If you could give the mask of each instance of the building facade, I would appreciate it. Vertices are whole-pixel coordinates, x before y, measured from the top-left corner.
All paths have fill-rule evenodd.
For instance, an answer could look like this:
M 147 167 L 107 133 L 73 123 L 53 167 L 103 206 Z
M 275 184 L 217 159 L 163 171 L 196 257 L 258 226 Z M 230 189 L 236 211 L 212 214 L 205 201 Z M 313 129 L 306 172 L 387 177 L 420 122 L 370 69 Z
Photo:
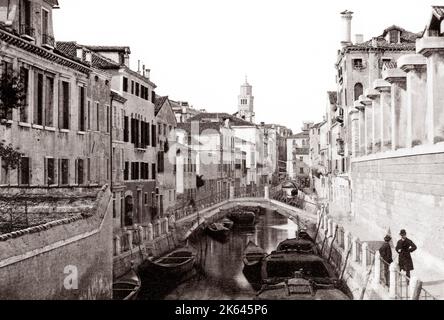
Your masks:
M 161 216 L 170 209 L 174 208 L 176 201 L 176 154 L 177 150 L 175 149 L 176 131 L 177 124 L 175 115 L 168 97 L 158 97 L 156 98 L 155 109 L 155 113 L 158 131 L 157 157 L 158 171 L 156 182 L 159 196 L 160 210 Z

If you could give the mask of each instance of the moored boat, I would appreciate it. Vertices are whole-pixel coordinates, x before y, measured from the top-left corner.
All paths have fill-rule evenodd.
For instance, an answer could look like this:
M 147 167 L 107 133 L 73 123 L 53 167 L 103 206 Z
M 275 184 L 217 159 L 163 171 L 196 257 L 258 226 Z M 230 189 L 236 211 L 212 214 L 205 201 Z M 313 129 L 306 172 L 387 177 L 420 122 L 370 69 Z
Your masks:
M 313 254 L 309 254 L 299 253 L 295 251 L 274 251 L 263 259 L 261 270 L 261 275 L 264 283 L 271 284 L 276 284 L 294 277 L 295 272 L 299 272 L 305 276 L 303 277 L 322 283 L 332 283 L 337 279 L 331 266 L 322 258 Z
M 251 241 L 249 241 L 244 251 L 243 260 L 244 266 L 250 268 L 260 266 L 262 259 L 266 256 L 266 252 L 261 248 Z
M 311 254 L 319 254 L 319 252 L 316 246 L 312 241 L 299 238 L 295 238 L 293 239 L 289 239 L 285 240 L 280 243 L 279 244 L 276 251 L 287 251 L 285 252 L 291 251 L 300 253 Z
M 228 214 L 228 218 L 232 220 L 235 224 L 240 225 L 254 225 L 256 218 L 256 217 L 255 213 L 251 211 L 238 210 L 236 211 L 231 212 Z
M 329 284 L 316 283 L 315 281 L 309 280 L 300 275 L 295 275 L 296 277 L 277 284 L 267 284 L 263 286 L 256 296 L 254 300 L 350 300 L 350 298 L 333 283 Z
M 206 228 L 207 233 L 211 236 L 217 240 L 224 240 L 228 237 L 230 230 L 221 223 L 210 223 Z
M 220 221 L 220 222 L 224 227 L 228 229 L 232 229 L 232 228 L 234 224 L 235 223 L 231 220 L 227 218 L 225 218 Z
M 136 299 L 141 287 L 141 279 L 133 269 L 123 276 L 113 283 L 113 300 L 134 300 Z
M 194 268 L 196 257 L 196 251 L 190 247 L 185 247 L 176 250 L 162 257 L 155 259 L 149 258 L 144 260 L 144 261 L 139 267 L 139 274 L 142 281 L 142 285 L 157 281 L 164 279 L 170 281 L 177 281 L 181 279 Z

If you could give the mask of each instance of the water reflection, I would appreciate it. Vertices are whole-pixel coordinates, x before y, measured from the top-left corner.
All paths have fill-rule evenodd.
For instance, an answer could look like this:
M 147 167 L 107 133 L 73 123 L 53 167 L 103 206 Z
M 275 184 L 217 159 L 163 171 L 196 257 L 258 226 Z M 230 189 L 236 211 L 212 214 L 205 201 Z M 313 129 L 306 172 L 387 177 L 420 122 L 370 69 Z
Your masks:
M 219 242 L 204 234 L 191 244 L 198 250 L 198 260 L 200 272 L 193 278 L 180 285 L 162 298 L 169 299 L 195 299 L 199 300 L 218 299 L 250 299 L 254 296 L 256 292 L 252 285 L 245 277 L 243 273 L 243 252 L 249 240 L 253 241 L 268 252 L 275 250 L 278 244 L 285 239 L 294 237 L 297 227 L 295 223 L 274 211 L 267 211 L 264 215 L 260 216 L 259 221 L 254 228 L 244 229 L 233 229 L 229 237 L 225 243 Z

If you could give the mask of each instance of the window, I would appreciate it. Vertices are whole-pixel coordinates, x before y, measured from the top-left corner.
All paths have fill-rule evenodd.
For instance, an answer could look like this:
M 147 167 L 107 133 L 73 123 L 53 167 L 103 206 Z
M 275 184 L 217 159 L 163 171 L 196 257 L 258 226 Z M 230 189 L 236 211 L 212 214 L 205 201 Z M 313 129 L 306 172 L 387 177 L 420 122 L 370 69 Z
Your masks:
M 45 183 L 48 185 L 54 185 L 55 183 L 55 160 L 52 158 L 46 158 L 45 177 Z
M 138 180 L 140 179 L 139 172 L 139 162 L 132 162 L 131 165 L 131 179 L 134 180 Z
M 67 159 L 62 159 L 60 160 L 60 164 L 59 173 L 60 171 L 59 180 L 59 184 L 63 186 L 69 184 L 69 160 Z
M 300 161 L 303 161 L 303 157 L 300 157 Z
M 363 96 L 363 85 L 360 83 L 356 83 L 354 87 L 354 101 L 360 100 L 359 99 L 359 98 L 362 94 Z
M 300 168 L 300 174 L 304 174 L 304 168 Z
M 125 162 L 124 167 L 124 179 L 125 181 L 129 180 L 129 162 Z
M 399 41 L 399 31 L 397 30 L 391 30 L 389 33 L 389 38 L 390 36 L 389 42 L 392 43 L 398 43 Z
M 91 130 L 91 115 L 92 117 L 91 110 L 91 101 L 88 101 L 87 104 L 87 119 L 88 117 L 87 122 L 88 130 Z
M 29 81 L 29 71 L 26 67 L 21 67 L 20 70 L 20 76 L 22 80 L 23 86 L 24 92 L 25 90 L 25 96 L 23 105 L 20 109 L 20 121 L 25 123 L 28 122 L 28 107 L 29 99 L 28 95 L 29 89 L 28 91 Z
M 151 165 L 152 167 L 151 171 L 152 175 L 152 180 L 155 180 L 156 178 L 156 164 L 154 163 Z
M 84 160 L 82 159 L 77 159 L 76 162 L 76 182 L 79 186 L 80 185 L 84 184 Z
M 96 131 L 100 131 L 100 105 L 97 101 L 96 106 Z
M 144 193 L 144 205 L 147 206 L 148 206 L 149 200 L 148 193 Z
M 131 94 L 134 94 L 134 85 L 135 85 L 134 81 L 131 81 Z
M 354 59 L 352 60 L 353 66 L 353 68 L 358 69 L 362 69 L 363 67 L 363 60 L 361 59 Z
M 152 131 L 151 129 L 151 135 L 152 141 L 151 146 L 155 147 L 156 145 L 156 126 L 157 125 L 153 124 L 151 126 Z
M 21 159 L 19 169 L 19 185 L 29 185 L 30 183 L 30 159 L 27 157 L 21 157 Z
M 164 153 L 163 151 L 159 151 L 157 155 L 158 172 L 159 173 L 163 173 L 164 171 Z
M 35 99 L 36 99 L 35 103 L 34 118 L 34 124 L 41 125 L 43 125 L 43 90 L 44 86 L 43 79 L 43 74 L 36 72 L 35 82 L 36 92 Z
M 124 92 L 128 92 L 128 79 L 127 77 L 123 77 L 123 90 Z
M 87 181 L 90 182 L 91 182 L 91 160 L 89 157 L 87 160 Z
M 54 99 L 54 80 L 52 77 L 46 76 L 46 81 L 45 108 L 45 125 L 51 127 L 53 126 L 53 119 Z
M 49 13 L 47 10 L 43 9 L 42 12 L 42 35 L 43 39 L 42 40 L 43 44 L 49 44 L 47 40 L 47 36 L 49 35 Z
M 140 95 L 140 89 L 139 91 L 140 87 L 139 83 L 136 83 L 135 88 L 135 95 L 138 96 Z
M 85 131 L 85 89 L 82 85 L 80 88 L 79 86 L 79 131 Z
M 59 95 L 60 98 L 59 103 L 59 128 L 62 129 L 69 129 L 69 124 L 70 102 L 70 86 L 69 82 L 63 81 L 61 81 L 60 90 L 61 91 Z M 88 106 L 88 111 L 89 109 L 89 104 Z
M 123 132 L 124 136 L 124 142 L 129 142 L 129 130 L 128 126 L 129 126 L 128 120 L 129 120 L 127 116 L 124 116 L 124 128 Z
M 106 132 L 109 133 L 110 131 L 110 107 L 108 106 L 106 106 Z

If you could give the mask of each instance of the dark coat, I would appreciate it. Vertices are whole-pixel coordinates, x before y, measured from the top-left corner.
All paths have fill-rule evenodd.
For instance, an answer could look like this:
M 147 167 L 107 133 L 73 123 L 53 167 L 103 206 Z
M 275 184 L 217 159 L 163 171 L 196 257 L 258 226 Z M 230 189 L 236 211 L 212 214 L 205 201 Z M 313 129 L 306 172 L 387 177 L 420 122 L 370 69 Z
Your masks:
M 399 255 L 399 266 L 401 270 L 410 271 L 410 270 L 414 270 L 412 259 L 410 253 L 416 250 L 417 248 L 415 244 L 409 239 L 407 238 L 403 241 L 402 239 L 397 242 L 396 249 Z
M 392 256 L 392 252 L 390 244 L 388 242 L 384 242 L 384 243 L 379 250 L 380 256 L 383 260 L 389 264 L 391 264 L 393 261 Z

